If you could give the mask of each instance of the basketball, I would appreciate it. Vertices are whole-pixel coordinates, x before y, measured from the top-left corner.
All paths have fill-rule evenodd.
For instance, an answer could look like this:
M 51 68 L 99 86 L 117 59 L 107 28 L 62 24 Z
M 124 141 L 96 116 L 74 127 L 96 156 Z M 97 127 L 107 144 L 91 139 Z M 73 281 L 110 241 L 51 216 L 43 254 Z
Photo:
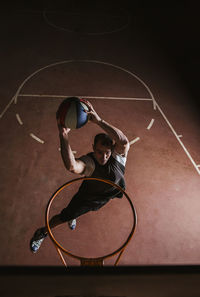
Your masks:
M 82 127 L 86 124 L 88 120 L 88 116 L 86 112 L 87 111 L 89 110 L 88 106 L 84 103 L 87 102 L 85 99 L 80 99 L 76 97 L 69 97 L 64 100 L 60 105 L 58 109 L 56 115 L 58 121 L 59 118 L 61 126 L 72 129 L 78 129 Z

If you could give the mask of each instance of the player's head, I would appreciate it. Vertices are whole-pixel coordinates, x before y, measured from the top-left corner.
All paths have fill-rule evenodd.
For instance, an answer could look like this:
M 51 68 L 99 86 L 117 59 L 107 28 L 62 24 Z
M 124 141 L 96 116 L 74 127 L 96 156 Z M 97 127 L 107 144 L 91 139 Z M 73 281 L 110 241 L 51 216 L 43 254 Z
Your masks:
M 113 141 L 108 135 L 104 133 L 100 133 L 95 136 L 94 141 L 93 147 L 94 153 L 95 158 L 100 165 L 105 165 L 109 159 L 112 153 L 113 147 Z

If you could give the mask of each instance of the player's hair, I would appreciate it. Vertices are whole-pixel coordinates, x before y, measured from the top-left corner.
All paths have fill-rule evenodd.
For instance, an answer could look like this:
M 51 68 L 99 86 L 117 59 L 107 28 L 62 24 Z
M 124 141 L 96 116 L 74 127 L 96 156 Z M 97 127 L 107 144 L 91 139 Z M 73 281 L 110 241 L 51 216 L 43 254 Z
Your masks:
M 103 145 L 107 147 L 110 147 L 112 150 L 113 146 L 113 141 L 107 134 L 103 133 L 100 133 L 96 135 L 94 139 L 94 145 L 95 147 L 98 142 L 99 142 Z

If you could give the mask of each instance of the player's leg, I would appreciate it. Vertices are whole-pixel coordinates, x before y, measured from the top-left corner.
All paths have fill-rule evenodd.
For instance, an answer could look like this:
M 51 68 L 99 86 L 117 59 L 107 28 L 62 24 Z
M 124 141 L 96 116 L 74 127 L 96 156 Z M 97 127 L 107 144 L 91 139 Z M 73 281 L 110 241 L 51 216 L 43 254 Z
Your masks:
M 76 227 L 76 218 L 90 211 L 91 209 L 90 205 L 88 205 L 80 198 L 76 196 L 74 196 L 70 202 L 67 207 L 62 210 L 61 213 L 54 216 L 50 219 L 49 224 L 50 228 L 52 229 L 64 223 L 75 224 Z M 30 242 L 30 248 L 33 253 L 36 253 L 39 249 L 42 243 L 47 236 L 47 227 L 43 227 L 38 229 L 37 229 L 32 238 Z

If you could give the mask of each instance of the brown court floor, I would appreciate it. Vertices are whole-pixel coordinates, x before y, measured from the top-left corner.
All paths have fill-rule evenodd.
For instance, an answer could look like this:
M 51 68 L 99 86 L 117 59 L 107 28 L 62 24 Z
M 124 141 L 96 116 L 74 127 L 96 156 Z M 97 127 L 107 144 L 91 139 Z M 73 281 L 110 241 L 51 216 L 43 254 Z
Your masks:
M 1 170 L 1 188 L 0 203 L 1 229 L 0 264 L 24 266 L 62 265 L 54 247 L 48 237 L 43 244 L 39 252 L 34 255 L 29 251 L 29 241 L 34 231 L 44 223 L 45 209 L 52 194 L 64 183 L 78 177 L 66 171 L 62 162 L 59 149 L 59 141 L 55 118 L 55 113 L 60 102 L 67 96 L 79 96 L 88 99 L 102 118 L 122 130 L 127 136 L 131 144 L 126 167 L 126 191 L 133 203 L 137 212 L 138 220 L 136 231 L 120 261 L 120 265 L 158 265 L 199 264 L 200 246 L 199 214 L 200 208 L 199 194 L 200 188 L 199 122 L 193 108 L 191 95 L 181 81 L 166 53 L 147 32 L 148 25 L 141 21 L 140 16 L 130 13 L 128 3 L 119 4 L 117 1 L 114 7 L 107 4 L 90 5 L 86 8 L 78 2 L 76 7 L 69 1 L 64 4 L 50 2 L 42 7 L 13 6 L 6 8 L 2 16 L 0 28 L 3 38 L 1 61 L 1 79 L 2 83 L 0 104 Z M 122 200 L 115 199 L 99 211 L 87 214 L 78 219 L 76 231 L 71 232 L 66 225 L 56 229 L 54 233 L 59 242 L 73 253 L 86 257 L 98 257 L 111 252 L 119 247 L 128 237 L 133 221 L 130 207 L 124 196 Z M 77 157 L 92 151 L 92 138 L 101 130 L 89 122 L 85 127 L 70 133 L 70 143 Z M 79 183 L 63 191 L 52 207 L 51 214 L 58 212 L 69 202 Z M 66 257 L 68 265 L 80 265 L 76 260 Z M 112 265 L 115 259 L 108 259 L 104 265 Z

